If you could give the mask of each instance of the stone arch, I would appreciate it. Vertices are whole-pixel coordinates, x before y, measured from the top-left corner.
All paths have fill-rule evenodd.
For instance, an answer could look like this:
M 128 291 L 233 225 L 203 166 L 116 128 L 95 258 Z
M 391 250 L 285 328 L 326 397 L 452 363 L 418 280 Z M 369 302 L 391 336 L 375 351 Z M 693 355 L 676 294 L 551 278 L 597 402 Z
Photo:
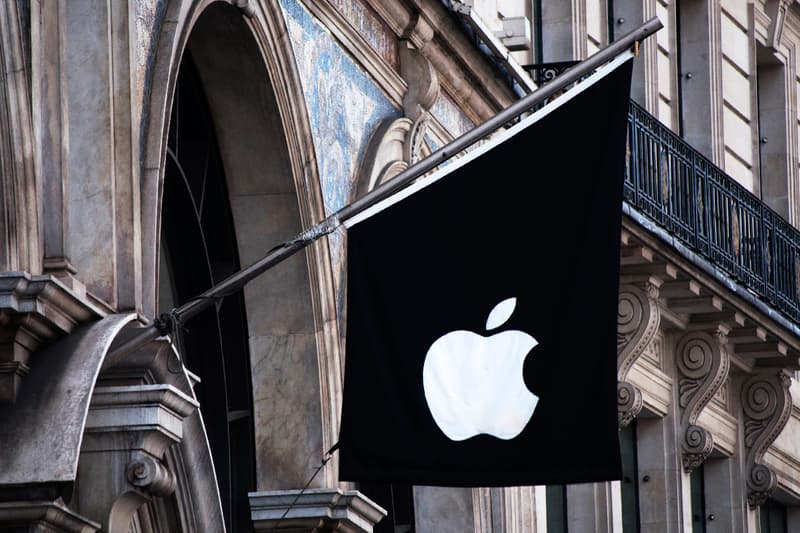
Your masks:
M 153 51 L 143 116 L 142 173 L 143 301 L 146 316 L 154 316 L 157 308 L 160 218 L 170 112 L 181 60 L 186 50 L 190 50 L 206 92 L 227 178 L 241 265 L 251 264 L 274 245 L 293 237 L 297 232 L 323 218 L 324 213 L 307 112 L 281 9 L 277 0 L 235 7 L 243 2 L 174 1 L 167 4 Z M 257 490 L 303 487 L 309 471 L 337 439 L 341 368 L 333 286 L 327 245 L 324 239 L 254 281 L 245 290 L 245 305 L 249 332 L 254 393 L 257 464 Z M 335 464 L 330 464 L 314 482 L 315 486 L 336 485 Z

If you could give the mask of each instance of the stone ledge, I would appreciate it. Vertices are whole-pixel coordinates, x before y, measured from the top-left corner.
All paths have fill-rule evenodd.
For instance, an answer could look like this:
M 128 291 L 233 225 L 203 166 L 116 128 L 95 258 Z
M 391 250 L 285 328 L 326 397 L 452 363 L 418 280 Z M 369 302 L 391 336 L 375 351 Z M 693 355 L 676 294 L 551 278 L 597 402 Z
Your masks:
M 48 531 L 68 533 L 94 533 L 100 529 L 100 525 L 85 518 L 69 509 L 59 502 L 39 501 L 28 501 L 14 502 L 0 502 L 0 528 L 5 530 L 5 526 L 17 527 L 21 526 L 24 531 L 29 527 L 31 531 Z
M 297 490 L 287 490 L 256 492 L 249 493 L 251 516 L 256 532 L 275 531 L 285 533 L 316 530 L 315 528 L 330 531 L 350 533 L 371 533 L 375 524 L 387 515 L 386 511 L 356 490 L 343 491 L 337 488 L 322 488 L 303 491 Z
M 126 434 L 130 446 L 141 448 L 157 457 L 161 457 L 168 446 L 181 440 L 183 420 L 192 414 L 199 405 L 198 402 L 171 385 L 158 384 L 150 385 L 95 387 L 85 425 L 85 434 L 82 446 L 82 452 L 95 452 L 112 450 L 119 446 L 121 436 Z
M 2 272 L 0 276 L 0 403 L 15 403 L 23 376 L 28 372 L 30 355 L 42 346 L 69 334 L 80 324 L 100 318 L 106 313 L 72 291 L 59 280 L 51 275 L 31 275 L 25 272 Z

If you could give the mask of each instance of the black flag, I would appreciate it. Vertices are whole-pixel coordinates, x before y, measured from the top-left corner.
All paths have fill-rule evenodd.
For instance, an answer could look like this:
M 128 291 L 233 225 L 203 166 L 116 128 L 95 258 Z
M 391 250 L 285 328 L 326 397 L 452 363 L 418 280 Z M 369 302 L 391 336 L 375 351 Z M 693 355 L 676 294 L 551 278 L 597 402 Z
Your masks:
M 380 481 L 452 486 L 490 486 L 574 483 L 619 479 L 621 475 L 616 412 L 616 341 L 621 209 L 632 60 L 617 59 L 504 134 L 504 141 L 490 143 L 441 170 L 426 186 L 348 227 L 348 304 L 344 396 L 340 442 L 340 479 L 351 481 Z

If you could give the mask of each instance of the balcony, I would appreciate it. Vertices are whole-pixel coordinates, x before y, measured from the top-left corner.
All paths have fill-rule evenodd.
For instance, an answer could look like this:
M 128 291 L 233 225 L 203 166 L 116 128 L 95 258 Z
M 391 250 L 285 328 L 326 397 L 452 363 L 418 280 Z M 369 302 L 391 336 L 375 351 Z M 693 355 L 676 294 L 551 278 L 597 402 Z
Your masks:
M 628 119 L 628 140 L 624 189 L 624 200 L 636 211 L 662 228 L 691 251 L 720 269 L 793 322 L 800 322 L 800 295 L 798 289 L 800 274 L 800 232 L 651 115 L 635 102 L 631 102 Z
M 628 138 L 624 198 L 629 207 L 657 225 L 692 252 L 726 274 L 792 322 L 800 323 L 800 232 L 635 102 L 631 101 L 628 119 Z M 538 84 L 547 83 L 578 62 L 571 61 L 524 66 Z

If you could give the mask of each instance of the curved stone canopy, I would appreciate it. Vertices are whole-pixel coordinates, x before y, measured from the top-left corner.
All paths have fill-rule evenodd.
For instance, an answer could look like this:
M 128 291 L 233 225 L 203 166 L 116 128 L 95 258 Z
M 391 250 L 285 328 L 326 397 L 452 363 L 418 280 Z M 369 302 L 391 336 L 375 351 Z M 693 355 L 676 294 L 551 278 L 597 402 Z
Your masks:
M 11 485 L 70 482 L 75 480 L 83 430 L 96 380 L 107 352 L 113 340 L 125 325 L 135 318 L 135 314 L 115 314 L 78 328 L 70 334 L 32 356 L 30 371 L 20 391 L 15 404 L 0 405 L 0 470 L 0 485 Z

